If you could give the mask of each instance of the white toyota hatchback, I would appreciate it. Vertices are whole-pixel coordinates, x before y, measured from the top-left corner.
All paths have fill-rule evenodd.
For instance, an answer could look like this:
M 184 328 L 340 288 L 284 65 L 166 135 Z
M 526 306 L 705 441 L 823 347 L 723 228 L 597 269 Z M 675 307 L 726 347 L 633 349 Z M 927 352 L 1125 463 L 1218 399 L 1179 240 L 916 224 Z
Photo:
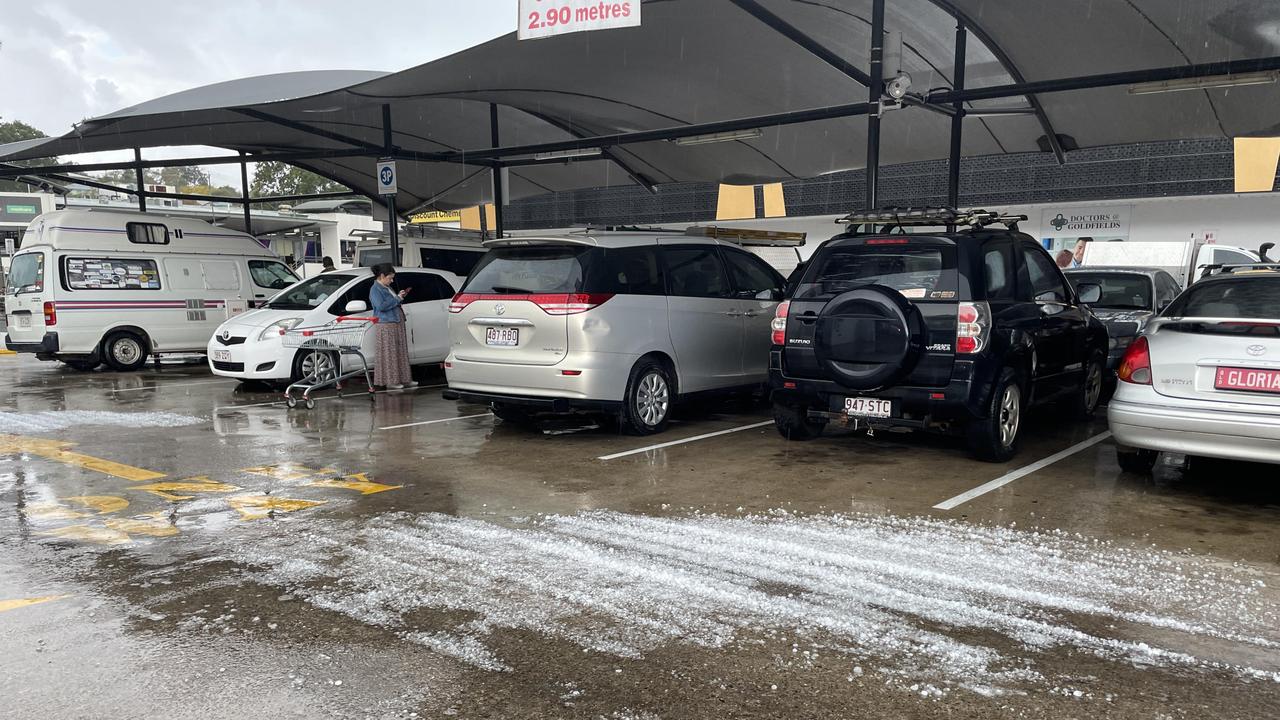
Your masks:
M 367 267 L 352 270 L 325 273 L 290 286 L 274 296 L 260 307 L 231 318 L 219 326 L 207 346 L 209 363 L 214 374 L 232 378 L 280 383 L 292 382 L 316 370 L 324 376 L 335 357 L 283 347 L 280 330 L 288 328 L 321 326 L 334 322 L 338 316 L 367 313 L 370 291 L 374 279 Z M 441 363 L 450 350 L 447 323 L 449 301 L 463 282 L 458 276 L 440 271 L 417 269 L 397 269 L 393 288 L 410 290 L 404 301 L 411 364 Z M 367 332 L 363 350 L 370 364 L 375 362 L 374 332 Z M 353 356 L 343 356 L 343 370 L 353 369 L 360 362 Z M 322 367 L 312 368 L 317 361 Z
M 1160 450 L 1190 455 L 1280 464 L 1280 266 L 1244 266 L 1195 283 L 1147 327 L 1147 331 L 1130 346 L 1119 366 L 1117 391 L 1108 408 L 1110 426 L 1116 440 L 1120 465 L 1129 472 L 1150 472 Z

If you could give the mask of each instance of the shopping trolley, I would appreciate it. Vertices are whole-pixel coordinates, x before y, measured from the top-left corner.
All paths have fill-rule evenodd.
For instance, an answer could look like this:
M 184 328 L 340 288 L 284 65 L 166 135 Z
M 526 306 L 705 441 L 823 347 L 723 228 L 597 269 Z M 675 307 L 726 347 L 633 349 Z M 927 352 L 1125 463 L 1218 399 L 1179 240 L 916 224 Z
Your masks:
M 302 390 L 301 399 L 309 410 L 314 407 L 315 402 L 311 392 L 333 386 L 342 397 L 343 380 L 363 374 L 369 389 L 369 397 L 373 399 L 373 383 L 370 366 L 362 350 L 365 334 L 378 322 L 376 317 L 341 316 L 326 325 L 281 329 L 282 346 L 310 353 L 310 371 L 287 387 L 284 394 L 287 406 L 294 409 L 300 400 L 292 395 L 295 390 Z M 359 367 L 343 373 L 343 356 L 354 356 L 360 359 Z M 305 359 L 301 367 L 308 366 Z

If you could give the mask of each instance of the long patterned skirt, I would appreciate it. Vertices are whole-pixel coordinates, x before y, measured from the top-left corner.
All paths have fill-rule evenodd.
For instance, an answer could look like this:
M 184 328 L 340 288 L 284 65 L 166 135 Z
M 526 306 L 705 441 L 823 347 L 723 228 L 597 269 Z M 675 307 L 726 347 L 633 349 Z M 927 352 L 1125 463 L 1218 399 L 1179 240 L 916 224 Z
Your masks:
M 406 325 L 403 321 L 396 323 L 377 323 L 376 328 L 376 362 L 374 370 L 374 385 L 385 386 L 401 385 L 411 382 Z

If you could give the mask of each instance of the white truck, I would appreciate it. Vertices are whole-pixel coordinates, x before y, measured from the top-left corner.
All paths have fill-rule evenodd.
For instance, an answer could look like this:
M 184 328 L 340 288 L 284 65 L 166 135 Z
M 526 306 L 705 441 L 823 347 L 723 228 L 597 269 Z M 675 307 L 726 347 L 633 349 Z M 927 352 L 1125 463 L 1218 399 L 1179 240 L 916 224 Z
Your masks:
M 1258 253 L 1242 248 L 1191 240 L 1187 241 L 1141 242 L 1120 241 L 1110 242 L 1091 242 L 1086 245 L 1082 267 L 1113 267 L 1120 266 L 1154 268 L 1166 271 L 1175 277 L 1183 288 L 1200 279 L 1208 266 L 1256 263 L 1264 260 Z

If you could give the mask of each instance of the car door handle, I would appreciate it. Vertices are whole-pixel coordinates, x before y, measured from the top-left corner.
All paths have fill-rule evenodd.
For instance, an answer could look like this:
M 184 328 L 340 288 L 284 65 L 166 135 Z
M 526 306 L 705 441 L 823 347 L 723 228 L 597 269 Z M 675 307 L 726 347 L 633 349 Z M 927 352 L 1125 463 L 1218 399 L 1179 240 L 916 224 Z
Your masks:
M 730 310 L 732 311 L 727 311 L 722 314 L 732 317 L 740 317 L 744 315 L 744 313 L 740 311 L 734 310 Z
M 753 310 L 747 310 L 740 314 L 746 317 L 755 317 L 761 314 L 760 312 Z

